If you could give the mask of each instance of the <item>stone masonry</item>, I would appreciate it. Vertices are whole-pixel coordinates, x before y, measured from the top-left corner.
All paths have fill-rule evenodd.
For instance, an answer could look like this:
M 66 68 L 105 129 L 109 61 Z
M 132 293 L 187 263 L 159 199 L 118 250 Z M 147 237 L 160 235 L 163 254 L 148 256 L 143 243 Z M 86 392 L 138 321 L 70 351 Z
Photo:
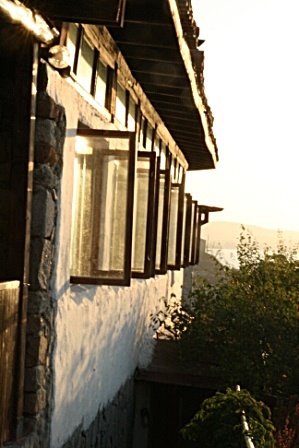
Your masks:
M 34 442 L 31 447 L 48 447 L 50 414 L 52 409 L 52 382 L 51 357 L 54 341 L 54 329 L 55 307 L 51 292 L 51 278 L 55 256 L 55 238 L 59 200 L 60 181 L 62 168 L 62 154 L 65 135 L 66 121 L 64 109 L 53 101 L 46 92 L 47 78 L 45 66 L 41 65 L 39 75 L 37 102 L 37 113 L 35 143 L 35 161 L 32 212 L 30 269 L 30 288 L 28 306 L 26 352 L 24 411 L 25 432 L 35 434 Z

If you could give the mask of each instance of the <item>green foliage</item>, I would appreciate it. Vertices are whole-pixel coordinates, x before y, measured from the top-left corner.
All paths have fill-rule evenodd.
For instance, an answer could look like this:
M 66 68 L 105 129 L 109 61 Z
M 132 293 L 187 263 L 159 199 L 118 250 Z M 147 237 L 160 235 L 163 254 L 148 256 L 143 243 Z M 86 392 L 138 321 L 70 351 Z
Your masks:
M 189 328 L 192 318 L 188 313 L 183 307 L 180 301 L 177 300 L 175 295 L 173 293 L 168 303 L 165 299 L 164 302 L 164 307 L 154 314 L 151 314 L 151 326 L 159 336 L 160 332 L 165 337 L 172 339 L 180 339 L 181 335 Z
M 238 248 L 239 270 L 227 269 L 214 286 L 203 281 L 193 294 L 193 321 L 183 339 L 183 352 L 188 360 L 199 363 L 209 354 L 223 380 L 223 384 L 232 386 L 239 384 L 257 394 L 288 394 L 297 392 L 299 376 L 299 318 L 298 314 L 299 294 L 299 278 L 298 265 L 294 259 L 294 254 L 280 242 L 277 250 L 273 252 L 268 249 L 261 255 L 257 244 L 243 230 Z
M 262 403 L 255 400 L 247 390 L 235 391 L 228 389 L 225 394 L 218 392 L 212 397 L 204 401 L 200 409 L 189 423 L 181 430 L 182 436 L 186 439 L 198 442 L 198 446 L 205 448 L 246 448 L 245 440 L 244 436 L 250 436 L 256 448 L 270 448 L 274 447 L 274 439 L 273 434 L 274 428 L 270 420 L 270 409 Z M 247 422 L 250 430 L 246 432 L 243 427 L 242 422 L 242 412 L 245 413 Z

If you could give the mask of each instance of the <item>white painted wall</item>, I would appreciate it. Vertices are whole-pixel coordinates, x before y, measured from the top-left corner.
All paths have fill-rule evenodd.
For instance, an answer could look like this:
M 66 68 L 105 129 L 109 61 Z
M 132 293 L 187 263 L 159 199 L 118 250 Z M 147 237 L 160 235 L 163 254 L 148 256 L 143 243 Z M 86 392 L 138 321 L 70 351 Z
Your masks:
M 51 425 L 51 448 L 60 448 L 81 423 L 86 429 L 96 416 L 99 410 L 114 398 L 119 389 L 134 372 L 137 365 L 145 365 L 150 362 L 153 349 L 153 330 L 150 325 L 150 315 L 164 308 L 164 300 L 174 293 L 178 299 L 181 295 L 182 271 L 146 280 L 132 280 L 130 287 L 69 285 L 69 264 L 74 148 L 74 139 L 76 134 L 78 119 L 95 128 L 111 128 L 107 116 L 98 109 L 92 99 L 78 90 L 72 80 L 64 80 L 56 73 L 50 70 L 49 75 L 48 92 L 55 101 L 65 107 L 67 119 L 67 136 L 64 149 L 64 162 L 60 195 L 61 203 L 58 220 L 56 266 L 53 282 L 54 297 L 57 301 L 57 316 L 55 324 L 57 337 L 53 360 L 54 378 L 54 408 Z
M 150 362 L 152 351 L 153 331 L 150 327 L 150 314 L 163 305 L 160 301 L 167 293 L 167 276 L 161 276 L 155 279 L 143 280 L 133 280 L 130 288 L 104 286 L 100 287 L 88 286 L 72 286 L 58 302 L 58 313 L 56 322 L 57 344 L 54 359 L 55 385 L 55 405 L 52 426 L 51 446 L 57 448 L 61 446 L 81 422 L 84 428 L 88 427 L 97 414 L 99 409 L 106 405 L 116 394 L 121 386 L 133 373 L 140 360 L 144 364 Z

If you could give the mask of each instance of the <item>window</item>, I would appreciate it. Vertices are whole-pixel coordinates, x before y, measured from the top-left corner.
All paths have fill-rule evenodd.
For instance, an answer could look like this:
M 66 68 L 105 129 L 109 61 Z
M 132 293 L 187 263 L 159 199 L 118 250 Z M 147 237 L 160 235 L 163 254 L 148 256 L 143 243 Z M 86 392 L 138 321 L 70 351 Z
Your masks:
M 170 175 L 172 180 L 170 198 L 169 225 L 168 250 L 168 268 L 175 270 L 180 269 L 181 265 L 182 235 L 183 229 L 184 198 L 184 180 L 183 169 L 179 177 L 180 170 L 182 169 L 176 159 L 172 159 L 171 162 Z
M 200 205 L 197 206 L 196 215 L 196 224 L 197 228 L 195 244 L 194 261 L 195 265 L 199 263 L 200 247 L 201 225 L 201 209 Z
M 139 118 L 139 124 L 138 141 L 140 150 L 143 150 L 144 148 L 143 144 L 145 139 L 144 135 L 146 124 L 146 120 L 140 111 Z
M 190 232 L 189 251 L 189 264 L 194 264 L 193 261 L 192 254 L 193 256 L 194 235 L 194 231 L 196 227 L 196 215 L 197 201 L 192 201 L 191 210 L 191 223 Z
M 185 267 L 189 265 L 191 260 L 190 259 L 190 241 L 192 230 L 192 197 L 190 194 L 186 194 L 185 197 L 185 234 L 183 242 L 183 245 L 184 249 L 182 249 L 183 255 L 182 263 L 183 267 Z
M 196 201 L 192 201 L 192 217 L 190 237 L 190 243 L 189 262 L 193 265 L 198 263 L 199 261 L 200 237 L 201 231 L 201 209 L 199 205 L 198 205 Z
M 167 263 L 169 269 L 173 269 L 175 270 L 180 269 L 181 265 L 181 256 L 182 236 L 183 216 L 184 184 L 171 184 L 170 204 L 169 219 L 169 226 L 168 249 L 168 259 Z
M 127 107 L 127 92 L 125 88 L 120 84 L 118 82 L 117 87 L 116 99 L 115 112 L 115 116 L 119 122 L 120 123 L 125 126 L 126 125 Z
M 92 77 L 95 53 L 94 47 L 90 44 L 86 38 L 83 33 L 81 40 L 77 66 L 76 73 L 78 81 L 85 90 L 89 93 L 91 92 Z
M 161 274 L 165 274 L 167 271 L 167 258 L 168 236 L 168 224 L 170 197 L 170 175 L 169 170 L 164 170 L 158 169 L 158 172 L 156 184 L 156 246 L 155 265 L 155 269 L 156 273 Z
M 107 66 L 100 60 L 102 59 L 98 59 L 97 65 L 96 76 L 95 95 L 95 99 L 99 105 L 103 106 L 104 107 L 105 106 L 106 96 L 107 73 Z
M 144 152 L 138 152 L 136 172 L 134 217 L 133 234 L 133 243 L 132 266 L 133 276 L 138 277 L 147 278 L 151 276 L 153 272 L 153 244 L 154 240 L 153 236 L 154 222 L 154 200 L 155 178 L 155 154 Z
M 71 279 L 72 283 L 109 284 L 130 285 L 132 226 L 134 190 L 135 140 L 135 133 L 118 131 L 102 131 L 86 129 L 79 129 L 76 141 L 76 151 L 74 177 L 73 217 L 71 251 Z
M 130 95 L 129 99 L 128 112 L 127 123 L 127 127 L 129 131 L 135 131 L 136 129 L 136 105 L 132 97 Z
M 147 121 L 146 129 L 145 133 L 144 146 L 146 150 L 150 151 L 152 150 L 153 142 L 153 134 L 154 130 L 150 123 Z
M 76 58 L 77 49 L 76 51 L 76 49 L 79 43 L 80 36 L 79 35 L 79 26 L 73 23 L 71 23 L 67 25 L 68 29 L 66 45 L 68 49 L 70 56 L 70 66 L 72 71 L 75 72 L 76 70 L 76 66 L 75 68 L 76 62 L 75 63 Z

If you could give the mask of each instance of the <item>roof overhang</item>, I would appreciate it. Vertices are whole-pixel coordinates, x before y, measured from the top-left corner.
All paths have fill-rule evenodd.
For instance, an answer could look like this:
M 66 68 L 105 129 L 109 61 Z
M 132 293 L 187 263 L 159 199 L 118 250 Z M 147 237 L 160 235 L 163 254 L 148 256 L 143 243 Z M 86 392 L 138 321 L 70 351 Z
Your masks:
M 199 32 L 192 15 L 191 2 L 184 0 L 127 0 L 124 28 L 114 28 L 109 30 L 125 58 L 134 76 L 166 125 L 180 149 L 182 150 L 188 162 L 190 170 L 209 169 L 214 168 L 218 157 L 217 147 L 212 128 L 213 118 L 205 96 L 203 82 L 203 53 L 197 49 L 200 42 L 198 38 Z
M 28 0 L 26 5 L 36 9 L 51 19 L 85 23 L 102 24 L 109 27 L 109 30 L 124 56 L 133 75 L 138 82 L 165 124 L 178 146 L 184 154 L 191 170 L 209 169 L 214 168 L 219 156 L 212 128 L 213 118 L 205 96 L 203 80 L 203 52 L 198 50 L 198 45 L 203 41 L 198 40 L 199 31 L 193 18 L 191 0 L 63 0 L 52 0 L 48 2 L 41 0 Z
M 42 12 L 52 19 L 70 22 L 88 23 L 115 26 L 123 26 L 126 3 L 126 0 L 53 0 L 49 1 L 41 0 L 27 0 L 26 4 L 30 7 L 35 8 Z

